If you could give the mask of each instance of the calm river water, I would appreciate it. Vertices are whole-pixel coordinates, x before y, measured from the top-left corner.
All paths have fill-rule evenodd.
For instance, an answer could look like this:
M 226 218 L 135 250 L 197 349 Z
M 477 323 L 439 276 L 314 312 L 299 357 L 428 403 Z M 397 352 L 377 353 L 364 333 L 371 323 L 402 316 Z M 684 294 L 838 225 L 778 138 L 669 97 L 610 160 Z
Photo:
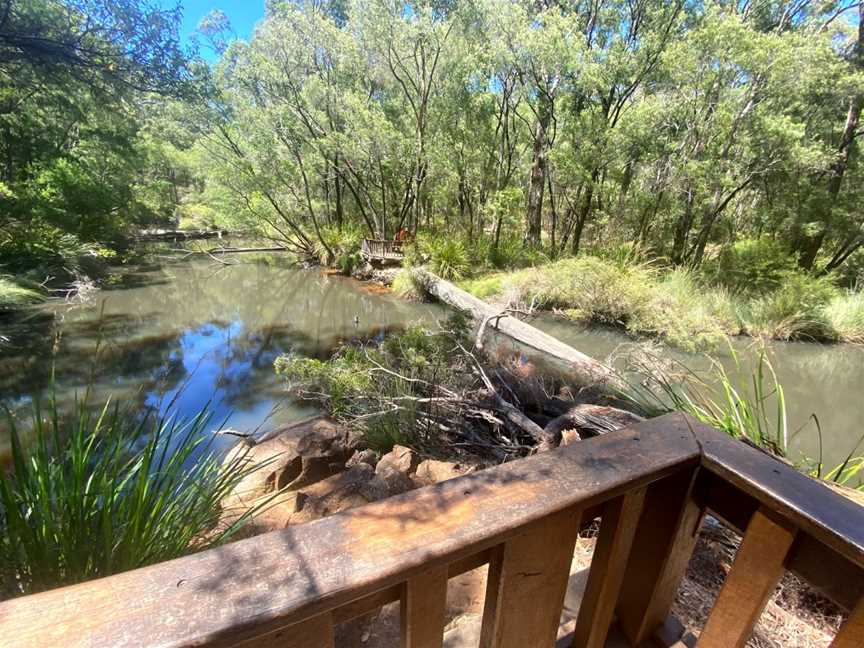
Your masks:
M 134 399 L 141 404 L 163 409 L 173 400 L 176 415 L 191 416 L 209 402 L 215 423 L 228 418 L 227 425 L 236 430 L 262 432 L 315 412 L 286 401 L 284 383 L 274 374 L 273 360 L 288 350 L 307 357 L 327 358 L 343 340 L 376 338 L 414 322 L 433 323 L 445 314 L 439 306 L 410 303 L 350 279 L 288 266 L 278 254 L 252 262 L 248 255 L 234 255 L 228 267 L 205 259 L 141 267 L 122 273 L 111 287 L 94 292 L 85 302 L 51 301 L 0 330 L 8 341 L 0 343 L 0 398 L 25 417 L 31 395 L 46 392 L 53 367 L 58 403 L 69 403 L 91 383 L 94 394 L 91 402 L 99 403 L 109 395 L 114 399 Z M 0 431 L 0 456 L 8 451 L 8 435 Z
M 14 321 L 0 324 L 0 399 L 22 414 L 27 409 L 31 395 L 46 391 L 53 368 L 59 402 L 68 402 L 92 383 L 96 403 L 109 396 L 163 409 L 173 399 L 177 413 L 188 417 L 209 402 L 217 420 L 228 418 L 228 426 L 242 431 L 264 431 L 313 412 L 285 401 L 284 386 L 273 370 L 272 361 L 287 350 L 310 357 L 326 358 L 338 344 L 348 339 L 373 339 L 413 322 L 433 323 L 446 315 L 439 306 L 409 303 L 349 279 L 290 267 L 277 255 L 255 260 L 237 254 L 227 267 L 203 259 L 132 268 L 118 276 L 111 286 L 80 302 L 55 300 Z M 824 464 L 835 466 L 857 445 L 864 430 L 864 351 L 861 347 L 771 343 L 769 353 L 786 392 L 791 431 L 804 424 L 814 412 L 822 423 Z M 596 359 L 606 359 L 629 341 L 617 332 L 583 328 L 547 318 L 534 323 Z M 755 356 L 751 340 L 737 340 L 733 344 L 742 366 L 737 372 L 730 354 L 721 355 L 721 360 L 743 385 L 749 378 L 748 364 Z M 818 457 L 818 438 L 811 424 L 792 439 L 793 456 Z M 662 355 L 684 361 L 690 368 L 705 369 L 709 364 L 706 358 L 663 350 Z M 9 442 L 0 430 L 0 456 Z

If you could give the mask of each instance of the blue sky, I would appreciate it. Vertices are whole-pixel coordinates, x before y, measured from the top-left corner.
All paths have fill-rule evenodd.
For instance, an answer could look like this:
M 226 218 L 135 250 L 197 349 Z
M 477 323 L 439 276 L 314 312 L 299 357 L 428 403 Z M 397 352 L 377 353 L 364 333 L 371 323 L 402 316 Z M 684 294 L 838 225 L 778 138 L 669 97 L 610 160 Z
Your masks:
M 215 9 L 219 9 L 227 15 L 235 32 L 239 38 L 247 39 L 251 34 L 256 22 L 263 17 L 265 0 L 179 0 L 183 10 L 183 20 L 181 28 L 181 35 L 186 42 L 194 33 L 201 18 Z M 203 46 L 201 53 L 207 60 L 215 58 L 213 53 Z M 162 6 L 171 7 L 175 6 L 177 0 L 162 0 Z

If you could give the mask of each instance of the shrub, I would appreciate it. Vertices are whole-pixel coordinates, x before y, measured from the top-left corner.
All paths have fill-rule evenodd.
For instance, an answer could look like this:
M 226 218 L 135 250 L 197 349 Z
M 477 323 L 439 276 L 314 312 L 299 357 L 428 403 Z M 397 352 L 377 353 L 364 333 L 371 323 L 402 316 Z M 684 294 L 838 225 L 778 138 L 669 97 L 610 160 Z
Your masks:
M 666 275 L 652 287 L 650 299 L 643 310 L 634 314 L 627 327 L 630 331 L 636 334 L 657 336 L 680 348 L 691 351 L 714 348 L 724 341 L 727 333 L 735 325 L 728 321 L 728 313 L 718 312 L 717 306 L 728 307 L 722 296 L 707 297 L 713 292 L 699 286 L 690 272 L 683 269 L 676 269 Z
M 17 275 L 30 274 L 42 281 L 48 275 L 69 277 L 79 270 L 82 257 L 87 253 L 87 248 L 75 235 L 65 232 L 53 226 L 35 219 L 28 223 L 14 222 L 4 227 L 0 234 L 0 267 Z
M 44 299 L 44 294 L 39 290 L 34 287 L 29 287 L 22 285 L 11 277 L 7 277 L 0 275 L 0 312 L 7 310 L 11 310 Z
M 858 292 L 848 291 L 833 298 L 824 309 L 824 317 L 833 335 L 841 341 L 864 344 L 864 292 Z
M 452 387 L 472 378 L 472 372 L 454 360 L 456 343 L 470 344 L 465 337 L 467 326 L 461 316 L 454 316 L 447 330 L 435 333 L 419 327 L 412 327 L 400 334 L 386 337 L 382 342 L 363 346 L 344 346 L 328 362 L 284 355 L 276 361 L 276 371 L 287 380 L 290 392 L 296 397 L 318 403 L 336 418 L 362 428 L 367 441 L 375 450 L 388 451 L 396 443 L 436 443 L 428 437 L 429 416 L 434 418 L 437 407 L 434 396 L 439 386 Z
M 246 475 L 260 466 L 250 465 L 245 452 L 233 453 L 224 462 L 214 446 L 215 434 L 207 432 L 212 417 L 204 410 L 190 421 L 178 421 L 169 416 L 157 419 L 107 404 L 100 410 L 91 409 L 85 401 L 77 402 L 70 417 L 62 418 L 53 402 L 46 414 L 35 404 L 33 412 L 32 449 L 24 449 L 12 417 L 8 415 L 12 450 L 12 469 L 0 472 L 0 578 L 7 593 L 29 593 L 128 570 L 163 561 L 225 542 L 257 511 L 251 510 L 229 525 L 220 527 L 221 502 Z
M 712 282 L 725 287 L 732 291 L 753 294 L 761 294 L 779 287 L 787 275 L 795 269 L 795 262 L 793 257 L 783 245 L 773 239 L 762 238 L 741 240 L 724 249 L 716 260 L 705 263 L 705 272 Z
M 431 272 L 446 280 L 459 280 L 468 274 L 470 267 L 469 257 L 464 244 L 456 238 L 439 238 L 434 240 L 429 249 L 430 259 L 429 264 Z
M 749 332 L 779 339 L 829 339 L 833 337 L 831 326 L 826 317 L 824 309 L 839 293 L 827 277 L 818 278 L 799 272 L 790 272 L 785 274 L 779 286 L 768 294 L 751 302 L 747 328 Z

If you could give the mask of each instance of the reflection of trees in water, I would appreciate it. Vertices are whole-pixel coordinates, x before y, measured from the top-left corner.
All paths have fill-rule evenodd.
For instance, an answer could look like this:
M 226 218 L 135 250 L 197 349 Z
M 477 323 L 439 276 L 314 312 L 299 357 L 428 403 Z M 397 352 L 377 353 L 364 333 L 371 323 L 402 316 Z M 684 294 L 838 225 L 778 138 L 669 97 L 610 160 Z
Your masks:
M 189 384 L 189 389 L 219 388 L 226 403 L 235 408 L 250 408 L 273 396 L 278 385 L 271 366 L 276 356 L 289 350 L 308 357 L 327 357 L 338 343 L 351 339 L 371 337 L 425 315 L 428 320 L 433 309 L 358 290 L 356 283 L 321 273 L 262 264 L 239 263 L 227 267 L 197 261 L 174 264 L 154 271 L 132 273 L 129 279 L 114 282 L 112 290 L 102 291 L 88 304 L 49 306 L 57 319 L 45 318 L 23 346 L 2 358 L 2 365 L 15 370 L 4 372 L 3 396 L 45 391 L 53 362 L 60 391 L 70 396 L 94 380 L 96 394 L 119 393 L 128 398 L 144 399 L 146 392 L 168 393 Z M 206 361 L 218 376 L 196 383 L 191 357 L 200 352 L 207 335 L 219 336 Z M 61 334 L 57 354 L 52 358 L 50 352 L 55 328 Z

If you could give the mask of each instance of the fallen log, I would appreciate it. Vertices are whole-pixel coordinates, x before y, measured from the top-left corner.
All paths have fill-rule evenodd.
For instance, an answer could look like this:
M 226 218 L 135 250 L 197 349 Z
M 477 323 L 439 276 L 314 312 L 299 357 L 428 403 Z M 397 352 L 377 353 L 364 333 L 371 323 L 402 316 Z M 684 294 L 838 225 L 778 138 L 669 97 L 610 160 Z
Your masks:
M 471 316 L 483 329 L 482 333 L 486 334 L 491 329 L 512 339 L 522 345 L 547 355 L 564 364 L 572 376 L 583 386 L 591 386 L 604 391 L 616 392 L 623 387 L 621 379 L 613 369 L 519 319 L 502 313 L 500 309 L 493 306 L 429 272 L 421 268 L 411 270 L 415 283 L 433 297 Z

